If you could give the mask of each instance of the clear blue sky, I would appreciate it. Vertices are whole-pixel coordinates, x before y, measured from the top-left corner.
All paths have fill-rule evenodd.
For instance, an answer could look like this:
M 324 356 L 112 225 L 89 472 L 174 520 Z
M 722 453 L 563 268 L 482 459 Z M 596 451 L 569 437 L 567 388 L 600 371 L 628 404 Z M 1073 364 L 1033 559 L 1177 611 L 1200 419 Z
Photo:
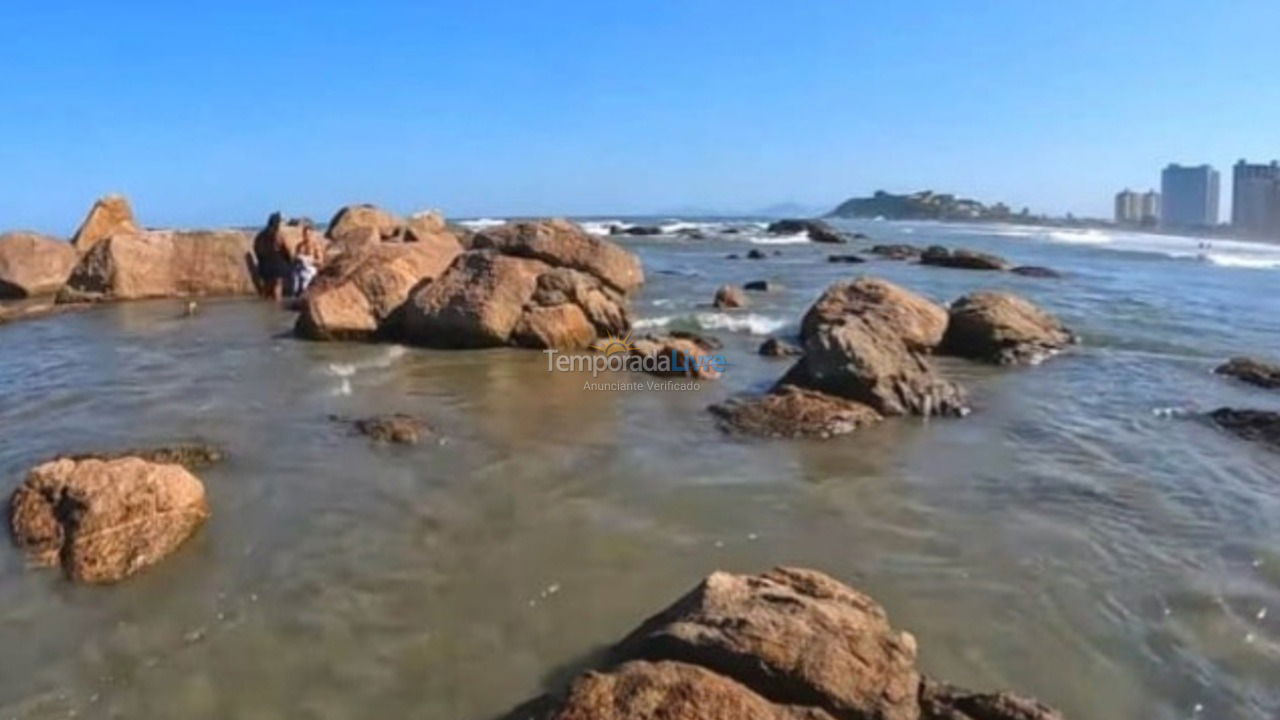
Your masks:
M 1170 160 L 1213 163 L 1225 172 L 1235 159 L 1280 157 L 1280 2 L 920 2 L 635 0 L 575 2 L 169 2 L 6 2 L 0 12 L 0 228 L 28 227 L 61 234 L 71 231 L 95 196 L 111 190 L 128 193 L 143 221 L 153 225 L 255 224 L 274 208 L 324 219 L 340 204 L 369 200 L 402 211 L 435 206 L 453 215 L 640 213 L 689 206 L 744 210 L 787 200 L 823 206 L 882 187 L 899 191 L 930 187 L 1052 212 L 1109 214 L 1112 192 L 1157 185 L 1159 168 Z

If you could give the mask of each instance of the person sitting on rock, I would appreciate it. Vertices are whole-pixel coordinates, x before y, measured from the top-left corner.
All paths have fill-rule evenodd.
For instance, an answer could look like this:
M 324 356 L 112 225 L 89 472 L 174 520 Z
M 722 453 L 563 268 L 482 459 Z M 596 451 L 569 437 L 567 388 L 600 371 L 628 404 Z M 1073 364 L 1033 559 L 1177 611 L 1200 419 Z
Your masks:
M 303 238 L 297 247 L 292 263 L 291 294 L 295 296 L 301 296 L 313 281 L 324 261 L 325 249 L 321 243 L 316 239 L 309 225 L 304 225 L 303 230 Z

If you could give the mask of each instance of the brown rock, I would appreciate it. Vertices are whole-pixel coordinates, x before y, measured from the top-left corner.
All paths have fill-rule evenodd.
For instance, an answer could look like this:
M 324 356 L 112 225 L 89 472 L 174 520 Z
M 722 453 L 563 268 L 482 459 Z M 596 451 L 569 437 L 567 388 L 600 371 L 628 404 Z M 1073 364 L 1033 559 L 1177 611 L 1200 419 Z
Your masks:
M 827 288 L 806 313 L 801 322 L 801 337 L 802 341 L 815 332 L 820 325 L 838 323 L 845 317 L 853 315 L 871 318 L 877 323 L 893 329 L 912 350 L 930 351 L 940 342 L 947 327 L 948 315 L 943 307 L 917 294 L 879 278 L 863 276 L 852 280 L 838 282 Z
M 1011 269 L 1010 272 L 1014 274 L 1030 277 L 1045 278 L 1061 278 L 1063 274 L 1050 268 L 1038 266 L 1019 266 Z
M 928 347 L 939 331 L 937 309 L 929 302 L 883 280 L 865 277 L 832 285 L 807 312 L 801 326 L 805 355 L 778 383 L 810 388 L 863 403 L 885 415 L 963 415 L 967 410 L 962 389 L 940 377 L 920 351 Z
M 537 287 L 539 275 L 552 269 L 541 261 L 504 255 L 491 250 L 468 251 L 459 256 L 446 272 L 414 296 L 406 306 L 403 328 L 407 341 L 431 347 L 456 348 L 477 348 L 507 345 Z
M 194 296 L 251 295 L 256 291 L 249 235 L 239 231 L 156 231 L 133 235 L 113 235 L 95 244 L 80 260 L 59 295 L 59 302 L 70 302 Z
M 382 243 L 348 247 L 347 251 L 331 260 L 320 272 L 301 300 L 301 311 L 294 331 L 301 337 L 318 340 L 363 340 L 397 334 L 398 311 L 409 299 L 412 291 L 442 274 L 463 250 L 452 236 L 444 235 L 419 242 L 405 243 Z
M 962 297 L 951 305 L 949 324 L 939 351 L 947 354 L 1001 364 L 1036 364 L 1074 341 L 1074 336 L 1054 317 L 1022 298 L 1006 292 L 981 291 Z
M 953 250 L 938 246 L 932 246 L 923 252 L 920 258 L 920 264 L 961 269 L 986 270 L 1005 270 L 1009 268 L 1009 263 L 1002 258 L 991 254 L 978 252 L 962 248 Z
M 393 444 L 417 445 L 423 437 L 433 435 L 433 430 L 426 421 L 408 414 L 395 413 L 358 419 L 349 422 L 356 433 L 369 437 L 373 442 Z M 348 422 L 336 417 L 330 419 L 342 422 Z
M 758 354 L 768 357 L 786 357 L 803 355 L 803 348 L 788 341 L 780 338 L 773 337 L 764 341 L 760 346 L 758 350 Z
M 632 341 L 630 353 L 633 357 L 645 358 L 662 366 L 645 372 L 661 377 L 690 377 L 698 379 L 718 379 L 723 371 L 723 359 L 714 353 L 720 346 L 695 335 L 673 333 L 668 335 L 646 335 Z
M 867 405 L 811 390 L 785 385 L 757 398 L 733 400 L 708 408 L 717 419 L 722 430 L 727 432 L 766 437 L 799 438 L 804 437 L 827 438 L 848 433 L 881 421 L 883 417 Z
M 1269 411 L 1245 409 L 1238 409 L 1223 407 L 1209 413 L 1209 419 L 1218 426 L 1242 439 L 1267 444 L 1280 450 L 1280 413 Z
M 697 665 L 741 683 L 775 702 L 816 707 L 838 718 L 863 718 L 879 720 L 915 720 L 918 716 L 919 675 L 915 668 L 916 644 L 912 635 L 893 630 L 883 609 L 868 597 L 823 574 L 809 570 L 779 568 L 758 576 L 713 573 L 689 594 L 645 622 L 618 645 L 615 654 L 622 660 L 674 661 Z
M 1252 358 L 1246 357 L 1235 357 L 1215 369 L 1215 373 L 1234 377 L 1244 382 L 1261 387 L 1271 389 L 1280 388 L 1280 366 Z
M 926 678 L 922 682 L 920 692 L 921 720 L 1063 720 L 1063 714 L 1033 699 L 1023 697 L 1006 692 L 988 693 L 976 693 L 958 688 Z
M 326 235 L 335 242 L 346 244 L 362 244 L 377 240 L 394 240 L 400 235 L 405 225 L 405 220 L 372 204 L 347 205 L 339 209 L 328 224 Z
M 103 453 L 87 453 L 64 456 L 68 459 L 79 461 L 91 459 L 109 461 L 132 457 L 151 463 L 164 465 L 171 464 L 180 465 L 189 470 L 195 470 L 221 462 L 226 456 L 221 448 L 203 443 L 189 443 L 149 448 L 142 448 Z
M 540 716 L 549 720 L 832 720 L 830 715 L 818 709 L 774 704 L 735 681 L 697 666 L 675 662 L 629 662 L 607 672 L 587 672 L 573 683 L 563 704 Z
M 65 282 L 78 261 L 78 255 L 73 246 L 53 238 L 30 232 L 9 232 L 0 235 L 0 299 L 16 299 L 56 293 Z
M 771 234 L 791 235 L 805 232 L 811 241 L 815 242 L 836 244 L 848 242 L 849 238 L 843 233 L 824 221 L 820 220 L 792 219 L 774 221 L 767 226 L 766 231 Z
M 749 303 L 742 289 L 736 286 L 730 285 L 724 285 L 717 289 L 713 302 L 714 307 L 718 309 L 734 309 L 747 307 Z
M 578 270 L 594 276 L 618 291 L 628 294 L 644 283 L 643 270 L 637 257 L 617 244 L 587 233 L 575 224 L 564 220 L 549 220 L 511 223 L 479 231 L 472 239 L 472 249 L 494 249 L 505 255 L 538 260 L 552 266 Z
M 128 200 L 123 195 L 107 195 L 96 201 L 70 242 L 82 255 L 103 240 L 114 235 L 134 235 L 142 233 L 142 229 L 135 220 Z
M 35 467 L 11 498 L 11 526 L 14 538 L 36 564 L 61 566 L 70 579 L 91 583 L 109 583 L 123 579 L 169 555 L 207 519 L 209 512 L 202 483 L 181 465 L 153 463 L 134 457 L 110 460 L 62 458 Z

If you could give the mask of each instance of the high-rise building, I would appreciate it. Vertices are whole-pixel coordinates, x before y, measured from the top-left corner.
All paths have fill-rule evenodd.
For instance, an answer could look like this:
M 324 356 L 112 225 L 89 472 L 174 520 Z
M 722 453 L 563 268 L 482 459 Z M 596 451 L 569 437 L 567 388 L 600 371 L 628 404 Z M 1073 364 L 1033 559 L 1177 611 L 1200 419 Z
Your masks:
M 1125 225 L 1153 225 L 1158 221 L 1160 210 L 1160 194 L 1152 190 L 1142 193 L 1136 192 L 1126 188 L 1115 196 L 1115 223 Z
M 1273 161 L 1269 164 L 1250 164 L 1242 159 L 1233 167 L 1232 225 L 1235 232 L 1243 236 L 1275 238 L 1280 237 L 1280 163 Z
M 1219 211 L 1220 177 L 1218 172 L 1209 165 L 1189 166 L 1171 164 L 1162 171 L 1161 225 L 1170 228 L 1204 228 L 1217 226 Z
M 1115 195 L 1115 223 L 1120 224 L 1137 224 L 1140 220 L 1141 214 L 1141 195 L 1127 188 Z

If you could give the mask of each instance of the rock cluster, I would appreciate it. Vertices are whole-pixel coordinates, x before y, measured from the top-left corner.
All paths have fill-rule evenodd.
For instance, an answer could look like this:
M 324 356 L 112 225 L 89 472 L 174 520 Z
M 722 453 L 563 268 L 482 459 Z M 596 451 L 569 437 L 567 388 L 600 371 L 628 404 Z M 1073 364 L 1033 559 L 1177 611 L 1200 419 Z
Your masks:
M 505 716 L 505 720 L 740 720 L 747 718 L 826 720 L 1061 720 L 1061 714 L 1036 701 L 1007 693 L 975 693 L 940 683 L 923 675 L 916 666 L 917 650 L 914 636 L 891 627 L 886 613 L 873 599 L 821 573 L 805 569 L 779 568 L 760 575 L 712 574 L 687 595 L 643 623 L 611 649 L 601 667 L 578 674 L 568 688 L 528 702 Z
M 964 390 L 938 372 L 929 355 L 947 354 L 1000 364 L 1035 363 L 1075 340 L 1056 319 L 1025 300 L 1006 293 L 978 292 L 955 301 L 950 310 L 885 280 L 865 276 L 832 284 L 814 303 L 801 319 L 799 359 L 764 396 L 741 398 L 708 408 L 726 431 L 768 436 L 829 437 L 850 432 L 887 416 L 964 415 L 968 409 Z M 765 343 L 761 354 L 782 355 L 785 345 Z
M 952 250 L 941 246 L 930 246 L 920 256 L 920 264 L 952 268 L 982 270 L 1007 270 L 1010 266 L 1006 260 L 994 255 L 961 248 Z
M 252 262 L 252 245 L 248 233 L 228 229 L 223 231 L 149 231 L 137 234 L 113 234 L 96 242 L 82 257 L 58 295 L 60 302 L 112 301 L 170 297 L 250 295 L 257 291 Z
M 783 219 L 769 224 L 766 229 L 767 233 L 779 235 L 793 235 L 806 232 L 811 241 L 815 242 L 836 244 L 849 242 L 849 237 L 826 222 L 821 220 L 799 219 Z
M 1215 369 L 1215 373 L 1232 377 L 1249 384 L 1268 389 L 1280 389 L 1280 366 L 1249 357 L 1234 357 Z

